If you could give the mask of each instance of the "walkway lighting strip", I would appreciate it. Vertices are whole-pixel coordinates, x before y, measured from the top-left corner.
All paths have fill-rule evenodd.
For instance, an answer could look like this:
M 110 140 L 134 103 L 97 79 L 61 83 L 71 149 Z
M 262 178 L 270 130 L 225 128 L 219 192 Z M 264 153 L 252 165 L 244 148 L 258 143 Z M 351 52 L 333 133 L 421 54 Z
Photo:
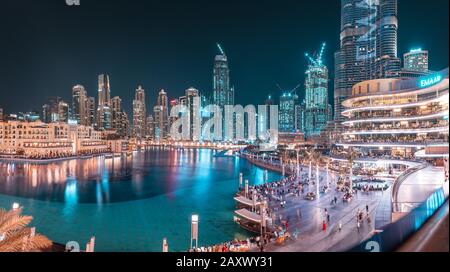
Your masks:
M 445 111 L 441 112 L 435 114 L 419 116 L 399 117 L 390 117 L 382 118 L 368 119 L 364 119 L 348 121 L 343 122 L 344 125 L 351 125 L 357 123 L 367 123 L 365 122 L 374 123 L 386 122 L 405 121 L 409 121 L 424 120 L 442 117 L 448 117 L 449 113 L 449 109 Z
M 450 94 L 445 94 L 445 95 L 429 100 L 418 102 L 403 104 L 383 105 L 371 106 L 356 108 L 346 110 L 342 112 L 342 116 L 347 116 L 351 113 L 357 111 L 378 110 L 396 109 L 409 107 L 413 107 L 426 105 L 435 102 L 441 101 L 445 102 L 447 101 L 448 103 L 449 95 Z
M 379 142 L 381 143 L 338 143 L 335 145 L 339 146 L 348 147 L 346 146 L 357 147 L 402 147 L 421 148 L 425 148 L 426 146 L 426 144 L 411 144 L 391 143 L 383 143 Z
M 425 88 L 420 89 L 416 88 L 412 89 L 408 89 L 400 91 L 394 91 L 379 93 L 371 93 L 370 95 L 358 96 L 353 97 L 346 100 L 342 103 L 346 104 L 359 101 L 376 98 L 390 97 L 395 96 L 395 97 L 415 95 L 419 95 L 427 93 L 433 93 L 440 92 L 444 90 L 448 90 L 449 86 L 449 80 L 447 77 L 446 79 L 440 82 L 439 84 L 435 85 Z
M 360 135 L 373 134 L 377 135 L 386 134 L 415 134 L 426 133 L 445 132 L 449 132 L 449 126 L 444 126 L 446 127 L 429 128 L 413 129 L 399 129 L 381 130 L 377 130 L 357 131 L 353 131 L 345 132 L 344 135 Z
M 347 147 L 399 147 L 409 147 L 416 148 L 437 147 L 449 147 L 448 143 L 436 144 L 428 144 L 416 143 L 418 144 L 413 143 L 409 144 L 397 143 L 381 143 L 383 142 L 375 143 L 359 143 L 356 142 L 352 143 L 339 143 L 335 144 L 338 146 Z

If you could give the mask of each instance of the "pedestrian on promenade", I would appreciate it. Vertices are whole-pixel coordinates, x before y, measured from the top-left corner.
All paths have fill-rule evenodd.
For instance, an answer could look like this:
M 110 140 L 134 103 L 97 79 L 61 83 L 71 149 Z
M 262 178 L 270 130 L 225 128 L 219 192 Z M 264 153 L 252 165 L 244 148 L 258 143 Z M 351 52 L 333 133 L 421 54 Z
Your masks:
M 341 232 L 342 228 L 342 223 L 340 220 L 339 225 L 339 232 Z
M 323 231 L 326 232 L 327 226 L 326 222 L 324 220 L 323 222 Z
M 369 207 L 370 206 L 366 205 L 366 212 L 369 213 Z
M 264 252 L 264 246 L 262 243 L 260 246 L 260 252 Z
M 357 223 L 357 229 L 359 232 L 360 226 L 360 222 L 358 218 Z
M 330 215 L 328 213 L 327 218 L 328 224 L 330 221 Z

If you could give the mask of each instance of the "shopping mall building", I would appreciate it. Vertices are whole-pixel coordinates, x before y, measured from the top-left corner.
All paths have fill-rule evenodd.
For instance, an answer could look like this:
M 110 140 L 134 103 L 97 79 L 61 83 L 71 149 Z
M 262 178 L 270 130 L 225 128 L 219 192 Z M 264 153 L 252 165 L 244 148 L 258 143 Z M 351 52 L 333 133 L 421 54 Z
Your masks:
M 448 158 L 449 144 L 448 145 L 449 125 L 448 121 L 449 113 L 449 72 L 448 68 L 442 71 L 418 78 L 399 78 L 370 80 L 356 84 L 352 90 L 352 97 L 343 102 L 345 109 L 342 114 L 345 119 L 345 131 L 342 139 L 337 145 L 345 148 L 354 147 L 367 156 L 386 155 L 407 158 L 423 157 L 434 158 Z

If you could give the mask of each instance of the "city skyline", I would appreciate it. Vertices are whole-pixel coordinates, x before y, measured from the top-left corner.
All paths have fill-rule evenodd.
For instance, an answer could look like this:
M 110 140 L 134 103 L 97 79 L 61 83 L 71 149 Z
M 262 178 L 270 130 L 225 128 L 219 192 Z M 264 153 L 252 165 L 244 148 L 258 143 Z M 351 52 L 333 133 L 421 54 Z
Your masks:
M 216 42 L 220 42 L 225 48 L 230 63 L 232 83 L 236 88 L 236 103 L 240 104 L 261 103 L 268 94 L 278 97 L 277 83 L 287 89 L 293 88 L 297 84 L 304 81 L 303 75 L 307 68 L 307 63 L 302 54 L 322 40 L 327 42 L 328 51 L 324 58 L 330 72 L 329 100 L 332 100 L 334 66 L 333 55 L 338 47 L 338 37 L 333 20 L 339 20 L 340 14 L 334 9 L 321 12 L 332 17 L 318 24 L 317 29 L 330 31 L 321 33 L 311 33 L 307 31 L 308 39 L 302 39 L 290 44 L 288 50 L 283 51 L 277 50 L 277 39 L 253 45 L 262 38 L 271 39 L 277 36 L 272 32 L 283 30 L 280 36 L 295 36 L 297 32 L 305 31 L 301 22 L 292 24 L 286 29 L 286 20 L 293 19 L 285 5 L 279 9 L 289 15 L 282 22 L 265 30 L 255 25 L 243 23 L 239 16 L 233 26 L 219 28 L 224 34 L 217 33 L 208 27 L 209 33 L 215 33 L 199 40 L 195 35 L 181 43 L 177 51 L 171 43 L 166 50 L 154 50 L 162 56 L 156 59 L 148 56 L 149 52 L 142 49 L 125 53 L 133 56 L 129 58 L 108 58 L 107 51 L 116 51 L 113 44 L 111 49 L 100 50 L 93 34 L 98 25 L 94 25 L 92 30 L 79 26 L 85 33 L 76 32 L 71 24 L 66 25 L 66 31 L 61 26 L 55 26 L 49 30 L 60 46 L 63 31 L 87 41 L 93 40 L 94 45 L 79 46 L 79 41 L 72 45 L 65 42 L 61 46 L 49 48 L 20 46 L 16 52 L 25 53 L 30 50 L 45 51 L 47 56 L 53 50 L 56 56 L 63 56 L 62 58 L 50 57 L 40 64 L 47 73 L 26 71 L 43 57 L 21 58 L 12 61 L 10 56 L 2 56 L 4 63 L 1 67 L 4 77 L 0 79 L 3 87 L 34 98 L 19 103 L 5 92 L 1 92 L 2 107 L 6 113 L 24 111 L 39 110 L 49 96 L 61 96 L 64 101 L 70 101 L 71 89 L 78 84 L 84 85 L 89 96 L 97 97 L 96 76 L 107 71 L 111 78 L 111 93 L 122 98 L 125 111 L 129 114 L 132 112 L 132 101 L 135 88 L 141 84 L 147 91 L 146 103 L 149 109 L 156 104 L 156 97 L 160 89 L 166 89 L 170 99 L 180 97 L 185 89 L 191 86 L 195 87 L 203 94 L 212 96 L 212 72 L 214 57 L 217 53 Z M 399 0 L 399 57 L 413 48 L 420 47 L 430 52 L 430 70 L 439 70 L 445 66 L 446 57 L 438 58 L 447 54 L 445 41 L 434 44 L 432 40 L 425 37 L 420 37 L 419 22 L 414 22 L 413 17 L 420 12 L 426 12 L 427 7 L 423 7 L 417 2 Z M 237 32 L 238 23 L 248 30 L 258 27 L 254 38 L 250 43 L 237 45 L 233 38 L 233 32 Z M 17 37 L 2 45 L 2 55 L 25 35 L 33 39 L 33 31 L 27 21 L 18 26 Z M 73 19 L 76 14 L 65 5 L 51 5 L 59 16 L 66 15 Z M 184 29 L 174 32 L 171 25 L 167 27 L 174 40 L 180 38 L 176 34 L 198 33 L 189 23 Z M 97 4 L 85 3 L 80 9 L 86 13 L 89 22 L 92 10 L 96 10 Z M 111 38 L 115 34 L 122 38 L 122 31 L 111 28 L 97 36 Z M 311 13 L 321 10 L 308 2 L 295 5 L 286 5 L 297 9 L 312 8 Z M 131 11 L 129 7 L 119 13 L 118 9 L 120 4 L 108 4 L 108 11 L 123 14 Z M 171 38 L 156 38 L 166 36 L 161 32 L 152 42 L 160 47 Z M 22 63 L 20 76 L 30 79 L 15 85 L 16 72 Z M 135 63 L 140 65 L 123 65 L 128 72 L 120 73 L 120 63 Z M 124 48 L 135 49 L 131 42 L 120 40 Z M 420 22 L 420 26 L 435 25 L 439 24 L 439 19 L 432 22 Z M 180 50 L 183 56 L 179 66 L 173 63 L 175 57 L 179 56 Z M 168 8 L 162 4 L 154 6 L 154 9 L 169 12 Z M 196 14 L 208 12 L 210 5 L 204 5 Z M 145 34 L 142 27 L 137 27 L 132 35 Z M 78 53 L 82 59 L 74 61 L 69 53 Z M 45 11 L 51 4 L 45 2 L 37 10 Z M 38 23 L 37 27 L 43 27 L 55 17 Z M 60 69 L 64 76 L 60 76 L 54 69 L 61 66 L 70 69 Z M 259 8 L 275 6 L 269 2 L 263 2 Z M 304 98 L 304 86 L 298 90 L 299 98 Z M 9 23 L 15 22 L 12 18 L 5 16 L 1 19 Z M 224 11 L 230 10 L 237 5 L 232 1 Z M 138 22 L 131 22 L 122 27 L 128 29 Z M 251 7 L 242 4 L 240 14 Z M 137 1 L 133 9 L 147 4 Z M 251 13 L 256 22 L 261 21 L 261 17 Z M 183 5 L 176 5 L 172 11 L 176 13 Z M 326 2 L 339 8 L 340 2 Z M 237 34 L 237 41 L 249 40 Z M 442 25 L 439 30 L 444 32 L 449 27 Z M 161 12 L 160 16 L 172 16 L 171 14 Z M 267 62 L 267 67 L 261 67 L 261 61 Z M 190 42 L 193 47 L 184 47 L 186 42 Z M 92 53 L 102 53 L 91 58 Z M 433 27 L 433 33 L 438 31 L 437 27 Z M 150 67 L 154 72 L 146 72 Z M 274 70 L 282 71 L 275 75 Z M 197 67 L 192 70 L 185 67 Z M 7 4 L 14 8 L 12 2 Z M 37 14 L 29 14 L 31 18 Z M 193 24 L 199 23 L 197 18 Z M 81 49 L 73 51 L 73 47 Z M 39 83 L 45 79 L 45 84 Z M 449 3 L 442 0 L 444 5 Z M 193 9 L 196 4 L 188 8 Z M 86 50 L 87 46 L 93 49 Z
M 99 0 L 89 2 L 82 0 L 23 0 L 30 5 L 20 9 L 9 1 L 0 12 L 0 32 L 4 38 L 0 48 L 0 178 L 0 252 L 183 252 L 183 259 L 176 259 L 176 267 L 209 267 L 214 258 L 188 259 L 188 253 L 199 252 L 233 253 L 248 252 L 448 252 L 449 140 L 449 94 L 448 41 L 448 27 L 448 0 L 435 0 L 434 4 L 442 4 L 436 12 L 419 0 L 252 0 L 203 1 Z M 221 267 L 276 267 L 271 257 L 222 257 Z M 438 19 L 426 20 L 429 11 Z

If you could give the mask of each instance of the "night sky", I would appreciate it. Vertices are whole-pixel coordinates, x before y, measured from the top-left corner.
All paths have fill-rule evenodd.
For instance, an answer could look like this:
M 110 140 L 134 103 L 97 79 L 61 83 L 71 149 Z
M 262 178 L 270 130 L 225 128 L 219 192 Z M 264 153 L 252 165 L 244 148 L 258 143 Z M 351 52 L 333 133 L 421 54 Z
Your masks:
M 132 101 L 137 85 L 142 84 L 146 91 L 148 107 L 155 103 L 157 92 L 163 87 L 171 98 L 178 97 L 191 85 L 207 95 L 212 94 L 212 70 L 214 56 L 218 51 L 214 43 L 221 42 L 229 59 L 231 71 L 231 80 L 236 90 L 236 102 L 243 104 L 261 104 L 268 94 L 278 95 L 277 83 L 288 90 L 303 82 L 307 63 L 303 53 L 317 51 L 324 40 L 327 44 L 325 61 L 330 71 L 330 78 L 333 79 L 333 54 L 339 48 L 340 0 L 220 0 L 81 0 L 80 7 L 68 7 L 64 0 L 2 0 L 0 8 L 0 106 L 8 113 L 41 109 L 48 96 L 61 96 L 69 103 L 73 84 L 81 84 L 86 87 L 89 95 L 97 97 L 97 75 L 105 72 L 110 75 L 112 96 L 121 96 L 126 110 L 130 115 Z M 430 51 L 430 64 L 433 71 L 448 67 L 449 35 L 448 0 L 399 0 L 399 56 L 409 49 L 419 47 Z M 332 97 L 333 84 L 330 80 L 330 101 Z M 297 91 L 303 97 L 303 87 Z

